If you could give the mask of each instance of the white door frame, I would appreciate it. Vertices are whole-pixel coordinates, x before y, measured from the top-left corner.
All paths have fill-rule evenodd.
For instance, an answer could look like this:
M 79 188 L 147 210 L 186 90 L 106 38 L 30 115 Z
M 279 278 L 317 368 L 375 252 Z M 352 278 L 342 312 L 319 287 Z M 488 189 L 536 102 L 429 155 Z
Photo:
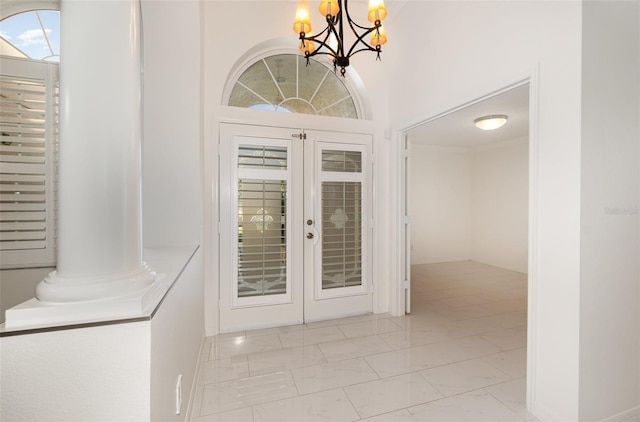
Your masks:
M 535 402 L 536 371 L 537 361 L 536 346 L 538 342 L 537 320 L 542 311 L 538 309 L 539 239 L 538 235 L 539 207 L 539 162 L 538 155 L 539 146 L 538 127 L 539 83 L 538 68 L 529 73 L 485 95 L 439 113 L 421 118 L 400 126 L 400 128 L 392 131 L 395 145 L 395 153 L 392 159 L 396 164 L 396 172 L 398 191 L 395 231 L 396 231 L 395 242 L 398 253 L 394 267 L 397 281 L 390 291 L 390 312 L 394 315 L 404 315 L 406 307 L 405 298 L 409 299 L 403 280 L 407 279 L 406 271 L 410 266 L 410 251 L 405 248 L 408 240 L 405 233 L 408 224 L 407 215 L 407 205 L 411 199 L 407 197 L 407 170 L 405 155 L 405 140 L 409 132 L 417 127 L 431 122 L 465 108 L 518 87 L 529 85 L 529 179 L 528 218 L 528 313 L 527 336 L 527 406 Z
M 220 262 L 219 229 L 220 213 L 219 206 L 220 190 L 219 177 L 219 163 L 220 159 L 219 142 L 221 124 L 227 123 L 245 125 L 289 128 L 293 131 L 299 131 L 303 128 L 310 130 L 327 131 L 329 128 L 338 132 L 371 135 L 373 139 L 372 153 L 375 161 L 384 158 L 376 156 L 377 145 L 385 139 L 384 131 L 375 122 L 368 120 L 345 119 L 322 116 L 314 116 L 291 113 L 275 113 L 234 107 L 218 106 L 215 111 L 215 116 L 205 122 L 205 127 L 202 151 L 203 159 L 203 188 L 204 234 L 203 239 L 205 283 L 204 287 L 205 303 L 205 332 L 207 336 L 220 334 L 219 305 Z M 389 234 L 374 228 L 372 236 L 374 268 L 372 276 L 373 290 L 373 312 L 381 312 L 379 302 L 388 295 L 388 289 L 379 290 L 377 286 L 386 284 L 386 280 L 380 281 L 379 275 L 375 268 L 376 257 L 388 242 L 381 242 L 377 239 L 384 238 Z M 374 195 L 381 183 L 378 174 L 374 172 L 372 184 Z M 375 201 L 372 212 L 374 221 L 376 221 L 379 211 Z
M 372 251 L 373 243 L 371 239 L 372 231 L 372 164 L 371 157 L 372 139 L 370 135 L 335 133 L 306 130 L 308 144 L 305 147 L 305 187 L 309 181 L 313 181 L 313 187 L 304 193 L 305 203 L 305 219 L 313 220 L 312 226 L 317 238 L 313 240 L 305 240 L 305 263 L 313 262 L 313 265 L 305 265 L 304 318 L 306 322 L 357 315 L 373 311 L 372 266 Z M 322 236 L 323 231 L 321 187 L 324 181 L 347 181 L 361 183 L 361 241 L 362 253 L 360 285 L 334 289 L 323 289 L 323 271 Z M 322 169 L 322 151 L 334 149 L 361 153 L 362 167 L 359 172 L 333 172 Z M 344 313 L 344 309 L 350 310 Z

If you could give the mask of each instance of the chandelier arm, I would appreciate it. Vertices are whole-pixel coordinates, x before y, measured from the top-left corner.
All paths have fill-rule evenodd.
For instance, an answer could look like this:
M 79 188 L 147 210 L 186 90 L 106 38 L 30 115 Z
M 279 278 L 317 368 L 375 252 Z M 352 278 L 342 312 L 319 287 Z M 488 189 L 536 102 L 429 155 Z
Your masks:
M 372 46 L 364 40 L 365 37 L 379 28 L 377 27 L 370 28 L 360 35 L 359 36 L 352 26 L 353 34 L 358 38 L 354 42 L 349 50 L 347 57 L 350 57 L 357 52 L 365 50 L 376 51 L 378 50 Z M 362 43 L 366 48 L 354 52 L 354 49 L 359 45 L 357 44 Z
M 309 53 L 309 55 L 305 55 L 306 58 L 309 58 L 318 55 L 327 55 L 333 57 L 335 57 L 333 53 L 324 51 L 320 51 L 316 50 L 312 53 Z
M 378 21 L 375 22 L 379 24 L 374 24 L 374 27 L 367 27 L 360 25 L 352 19 L 347 10 L 346 14 L 347 18 L 347 20 L 353 31 L 355 32 L 354 26 L 360 29 L 364 30 L 368 30 L 370 31 L 374 29 L 377 29 L 382 24 Z
M 339 55 L 341 43 L 340 42 L 340 38 L 334 24 L 331 19 L 327 18 L 327 27 L 323 29 L 320 33 L 310 37 L 303 37 L 301 33 L 300 40 L 316 42 L 321 45 L 308 55 L 309 58 L 318 54 L 326 54 L 331 55 L 335 57 Z M 332 48 L 328 42 L 329 38 L 332 33 L 338 41 L 338 49 L 337 51 Z M 324 46 L 331 53 L 323 52 L 318 52 Z M 323 37 L 323 39 L 319 39 Z
M 348 6 L 348 0 L 344 0 L 344 7 L 346 18 L 352 32 L 356 38 L 345 57 L 349 58 L 354 54 L 360 51 L 364 51 L 362 49 L 355 52 L 353 51 L 359 43 L 365 44 L 366 50 L 375 51 L 379 51 L 364 40 L 364 36 L 365 37 L 374 31 L 379 30 L 381 24 L 379 20 L 374 23 L 376 24 L 372 27 L 365 27 L 358 24 L 352 19 L 349 13 Z M 359 35 L 357 28 L 366 31 Z
M 348 19 L 348 10 L 341 8 L 336 16 L 336 20 L 338 25 L 338 31 L 339 32 L 335 33 L 335 25 L 334 28 L 334 33 L 336 36 L 338 47 L 337 45 L 338 52 L 337 56 L 341 57 L 345 57 L 344 42 L 343 13 L 346 13 Z M 346 6 L 346 0 L 345 1 L 345 8 Z
M 334 50 L 332 48 L 326 41 L 328 37 L 323 40 L 318 39 L 314 37 L 305 37 L 300 40 L 310 41 L 320 44 L 313 52 L 309 53 L 308 57 L 314 56 L 318 54 L 327 54 L 335 57 L 338 53 Z M 329 52 L 319 51 L 324 46 Z
M 362 48 L 358 50 L 351 52 L 350 53 L 350 57 L 351 57 L 360 52 L 366 51 L 381 52 L 381 49 L 380 51 L 375 48 L 371 47 L 366 47 L 368 48 Z
M 348 1 L 344 0 L 347 20 L 352 30 L 357 37 L 357 32 L 354 27 L 354 26 L 360 29 L 367 31 L 367 33 L 369 33 L 376 29 L 383 25 L 381 23 L 378 19 L 375 23 L 373 27 L 367 27 L 360 25 L 352 19 L 349 13 L 347 6 Z

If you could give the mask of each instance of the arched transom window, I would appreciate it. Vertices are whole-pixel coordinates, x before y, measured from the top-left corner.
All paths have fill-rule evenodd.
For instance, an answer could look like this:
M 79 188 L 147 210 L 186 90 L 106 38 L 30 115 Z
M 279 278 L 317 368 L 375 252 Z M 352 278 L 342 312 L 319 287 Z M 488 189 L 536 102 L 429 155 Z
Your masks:
M 250 65 L 240 76 L 234 85 L 229 98 L 228 105 L 239 107 L 308 114 L 358 119 L 358 111 L 351 94 L 340 76 L 336 74 L 333 70 L 314 60 L 309 60 L 308 66 L 305 58 L 295 54 L 278 54 L 263 58 Z

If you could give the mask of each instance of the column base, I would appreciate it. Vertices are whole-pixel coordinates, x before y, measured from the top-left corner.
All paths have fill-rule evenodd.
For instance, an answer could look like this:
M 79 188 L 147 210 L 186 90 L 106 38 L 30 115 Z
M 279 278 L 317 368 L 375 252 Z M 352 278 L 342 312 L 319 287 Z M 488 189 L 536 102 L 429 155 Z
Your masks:
M 9 330 L 18 329 L 34 329 L 66 325 L 77 325 L 124 319 L 143 318 L 150 316 L 154 309 L 162 298 L 168 288 L 168 283 L 165 275 L 159 275 L 143 289 L 129 295 L 109 299 L 70 303 L 48 303 L 34 298 L 7 310 L 6 315 L 5 328 Z
M 156 275 L 149 267 L 145 262 L 134 270 L 118 273 L 85 277 L 69 277 L 59 276 L 56 271 L 51 272 L 36 288 L 36 298 L 41 302 L 48 305 L 81 303 L 91 301 L 103 301 L 110 300 L 131 295 L 146 289 L 155 279 Z

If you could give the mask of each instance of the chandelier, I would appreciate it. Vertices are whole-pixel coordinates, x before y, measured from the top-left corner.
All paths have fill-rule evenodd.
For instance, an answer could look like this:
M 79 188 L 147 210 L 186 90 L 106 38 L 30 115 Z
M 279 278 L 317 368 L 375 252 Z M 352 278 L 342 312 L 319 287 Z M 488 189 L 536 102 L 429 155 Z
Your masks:
M 336 0 L 330 1 L 320 0 L 319 13 L 326 18 L 327 25 L 318 35 L 313 35 L 309 14 L 307 1 L 300 1 L 294 22 L 293 29 L 299 35 L 300 43 L 299 48 L 304 54 L 308 64 L 309 58 L 320 54 L 329 55 L 333 58 L 334 69 L 340 68 L 340 73 L 344 77 L 352 55 L 362 51 L 371 51 L 376 52 L 378 61 L 380 58 L 381 46 L 388 40 L 381 22 L 387 14 L 383 0 L 369 0 L 368 20 L 374 24 L 370 28 L 359 25 L 352 20 L 348 8 L 348 0 Z M 356 39 L 350 47 L 345 44 L 344 31 L 346 22 Z M 369 41 L 364 40 L 370 34 Z

